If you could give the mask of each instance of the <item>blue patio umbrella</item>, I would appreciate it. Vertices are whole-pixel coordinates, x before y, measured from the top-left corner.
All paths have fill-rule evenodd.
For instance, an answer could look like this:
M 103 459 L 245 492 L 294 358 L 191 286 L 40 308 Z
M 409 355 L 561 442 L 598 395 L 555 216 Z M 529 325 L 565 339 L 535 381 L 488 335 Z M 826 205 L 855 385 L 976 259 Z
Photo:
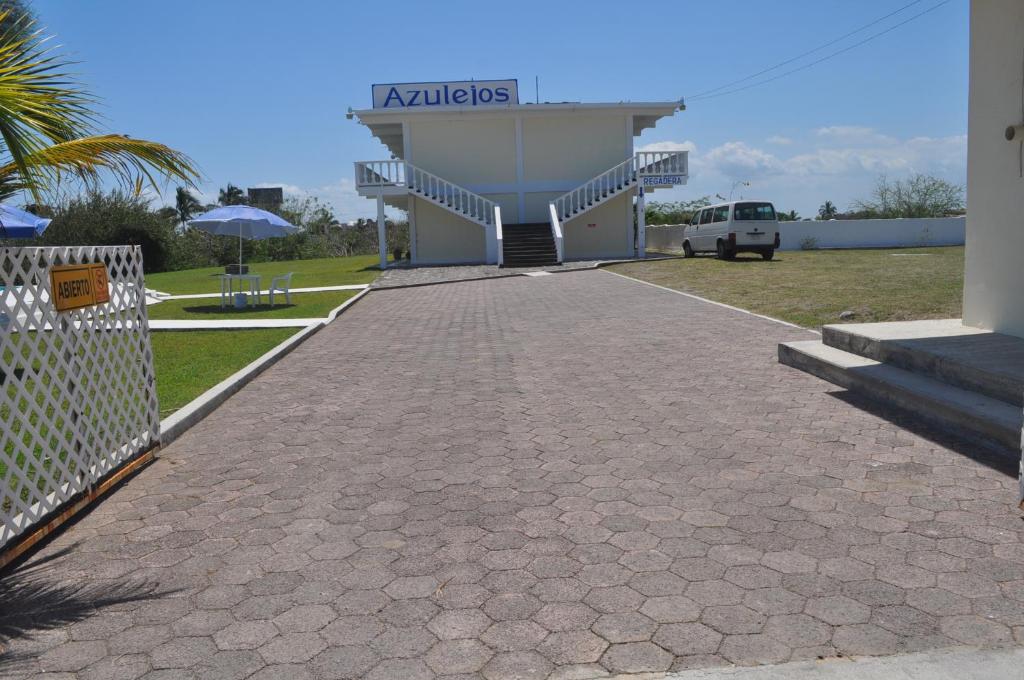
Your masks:
M 41 217 L 5 204 L 0 204 L 0 238 L 21 239 L 33 238 L 42 234 L 52 221 L 50 219 Z
M 296 233 L 301 230 L 277 215 L 261 209 L 243 205 L 233 205 L 220 207 L 207 212 L 189 221 L 191 227 L 216 235 L 239 236 L 239 267 L 242 262 L 242 239 L 253 240 L 282 237 Z

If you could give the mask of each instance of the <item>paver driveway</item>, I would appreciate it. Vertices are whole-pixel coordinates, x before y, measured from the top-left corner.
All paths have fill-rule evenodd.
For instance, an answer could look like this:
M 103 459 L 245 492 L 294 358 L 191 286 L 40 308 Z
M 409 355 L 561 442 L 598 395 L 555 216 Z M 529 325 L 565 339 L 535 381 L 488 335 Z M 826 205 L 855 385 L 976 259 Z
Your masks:
M 439 675 L 496 678 L 584 677 L 728 663 L 755 664 L 826 655 L 886 654 L 944 646 L 1024 643 L 1024 537 L 1009 474 L 923 439 L 838 399 L 832 386 L 775 363 L 776 342 L 806 337 L 807 333 L 597 271 L 376 292 L 249 386 L 34 559 L 74 545 L 72 552 L 8 582 L 1 631 L 17 633 L 5 658 L 7 674 L 78 672 L 82 678 L 351 678 L 419 679 Z M 22 610 L 52 599 L 123 598 L 142 581 L 158 584 L 158 598 L 118 602 L 61 625 L 72 613 L 11 617 L 12 598 L 23 597 Z

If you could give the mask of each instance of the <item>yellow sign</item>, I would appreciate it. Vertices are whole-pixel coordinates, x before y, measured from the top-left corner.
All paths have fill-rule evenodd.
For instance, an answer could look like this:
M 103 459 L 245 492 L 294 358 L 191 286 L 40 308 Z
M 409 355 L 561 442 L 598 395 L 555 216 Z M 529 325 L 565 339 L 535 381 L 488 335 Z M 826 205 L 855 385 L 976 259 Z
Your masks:
M 108 273 L 105 265 L 101 263 L 76 265 L 56 265 L 50 268 L 51 292 L 51 299 L 57 311 L 66 311 L 109 302 Z

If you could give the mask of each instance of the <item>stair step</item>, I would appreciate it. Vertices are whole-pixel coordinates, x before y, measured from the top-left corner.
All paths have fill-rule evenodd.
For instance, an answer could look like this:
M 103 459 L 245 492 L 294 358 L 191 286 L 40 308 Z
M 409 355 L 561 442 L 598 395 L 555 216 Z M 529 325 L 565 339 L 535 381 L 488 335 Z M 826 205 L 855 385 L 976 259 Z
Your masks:
M 827 325 L 822 328 L 824 344 L 845 351 L 902 368 L 1018 406 L 1024 406 L 1024 339 L 966 327 L 957 319 L 925 321 Z
M 919 417 L 937 427 L 982 438 L 1000 452 L 1019 458 L 1022 426 L 1022 411 L 1020 407 L 976 392 L 972 392 L 938 380 L 826 345 L 820 340 L 781 343 L 777 349 L 780 363 L 805 371 L 853 392 L 861 393 L 879 402 Z

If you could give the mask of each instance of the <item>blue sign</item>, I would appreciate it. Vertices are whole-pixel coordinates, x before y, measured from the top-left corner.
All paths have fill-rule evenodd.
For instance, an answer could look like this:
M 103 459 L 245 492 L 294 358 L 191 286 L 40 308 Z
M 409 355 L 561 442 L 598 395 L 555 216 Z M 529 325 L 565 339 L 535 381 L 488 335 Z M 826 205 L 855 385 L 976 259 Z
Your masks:
M 517 80 L 478 81 L 460 81 L 416 83 L 376 84 L 372 86 L 373 109 L 400 109 L 422 107 L 426 108 L 450 106 L 461 107 L 473 107 L 506 106 L 518 104 Z

